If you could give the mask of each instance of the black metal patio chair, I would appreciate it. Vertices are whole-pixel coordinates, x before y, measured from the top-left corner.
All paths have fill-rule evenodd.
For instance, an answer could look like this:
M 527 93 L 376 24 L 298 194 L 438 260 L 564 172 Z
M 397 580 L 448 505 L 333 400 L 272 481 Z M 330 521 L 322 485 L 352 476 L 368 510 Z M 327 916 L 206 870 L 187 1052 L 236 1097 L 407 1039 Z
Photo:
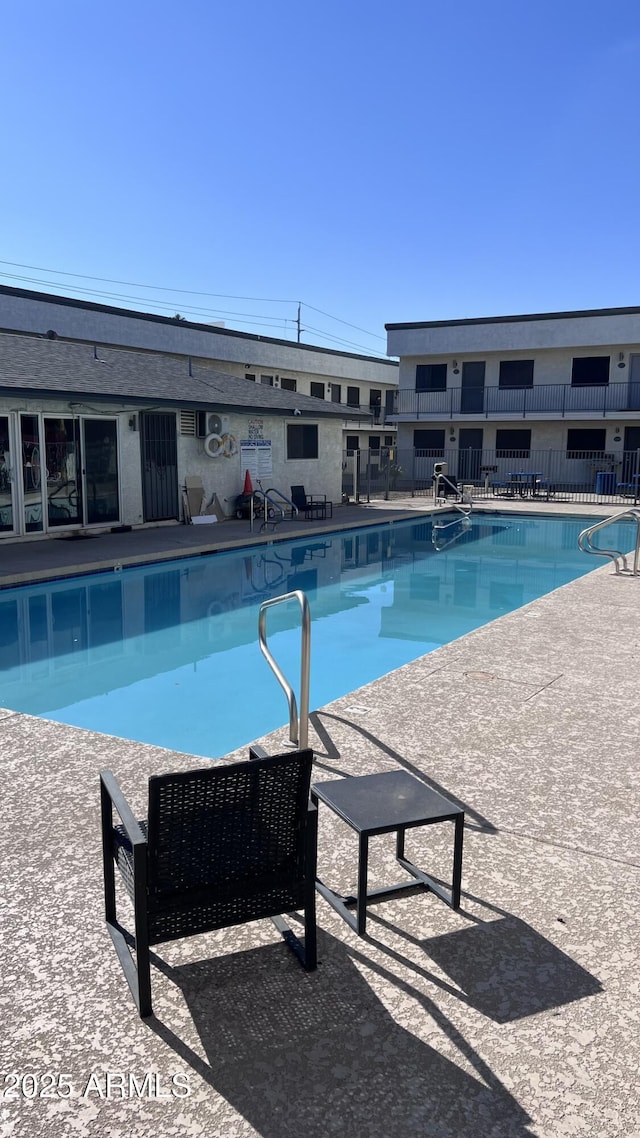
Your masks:
M 291 486 L 291 500 L 300 513 L 303 513 L 306 519 L 316 518 L 325 519 L 332 516 L 332 501 L 327 501 L 326 494 L 307 494 L 303 485 Z
M 148 820 L 137 821 L 111 771 L 101 771 L 101 801 L 106 923 L 141 1017 L 152 1015 L 149 945 L 269 917 L 308 972 L 316 968 L 315 884 L 317 837 L 317 809 L 308 801 L 313 753 L 310 749 L 269 756 L 257 747 L 250 751 L 250 760 L 231 764 L 212 763 L 208 768 L 150 777 Z M 119 869 L 134 909 L 134 935 L 129 934 L 116 918 L 115 865 Z M 304 910 L 304 942 L 297 938 L 282 916 Z M 113 825 L 114 808 L 122 824 Z

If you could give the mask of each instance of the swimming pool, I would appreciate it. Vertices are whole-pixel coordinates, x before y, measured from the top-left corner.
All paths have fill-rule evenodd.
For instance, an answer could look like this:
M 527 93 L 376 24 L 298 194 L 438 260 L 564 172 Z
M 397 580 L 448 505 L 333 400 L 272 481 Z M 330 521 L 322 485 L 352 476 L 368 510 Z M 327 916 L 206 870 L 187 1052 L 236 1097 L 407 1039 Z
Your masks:
M 218 757 L 282 725 L 289 719 L 285 697 L 262 656 L 257 643 L 258 612 L 262 600 L 301 588 L 308 597 L 312 614 L 310 707 L 315 709 L 603 564 L 579 552 L 576 539 L 586 520 L 477 514 L 466 529 L 462 521 L 436 533 L 436 548 L 431 520 L 407 521 L 182 560 L 1 591 L 0 596 L 0 706 L 90 729 L 206 757 Z M 300 665 L 299 607 L 292 601 L 268 613 L 269 647 L 297 690 Z M 634 543 L 629 526 L 620 523 L 607 532 L 606 543 L 626 550 Z

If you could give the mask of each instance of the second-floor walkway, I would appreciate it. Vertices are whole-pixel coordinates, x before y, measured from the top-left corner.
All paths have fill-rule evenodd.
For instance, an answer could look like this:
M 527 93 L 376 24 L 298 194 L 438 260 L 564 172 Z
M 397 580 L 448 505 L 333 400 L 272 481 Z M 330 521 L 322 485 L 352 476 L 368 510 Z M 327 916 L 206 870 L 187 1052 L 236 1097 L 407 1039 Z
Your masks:
M 519 388 L 502 388 L 496 385 L 476 388 L 453 387 L 440 391 L 398 390 L 393 410 L 389 412 L 398 421 L 437 420 L 458 418 L 462 415 L 485 416 L 547 416 L 554 418 L 586 414 L 590 417 L 629 414 L 640 419 L 640 382 L 616 382 L 602 385 L 545 384 Z

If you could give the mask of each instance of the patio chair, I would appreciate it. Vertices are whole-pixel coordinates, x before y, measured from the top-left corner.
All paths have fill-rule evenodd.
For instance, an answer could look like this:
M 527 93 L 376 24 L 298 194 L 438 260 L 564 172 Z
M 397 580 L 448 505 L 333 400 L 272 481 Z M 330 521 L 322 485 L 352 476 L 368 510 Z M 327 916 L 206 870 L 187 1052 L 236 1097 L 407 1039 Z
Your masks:
M 106 923 L 141 1017 L 152 1015 L 149 945 L 269 917 L 307 972 L 316 968 L 315 884 L 317 836 L 317 809 L 308 801 L 313 753 L 310 749 L 269 756 L 255 747 L 249 760 L 149 778 L 148 819 L 138 822 L 111 771 L 101 771 L 101 799 Z M 134 935 L 129 934 L 116 919 L 115 866 L 119 869 L 134 909 Z M 304 943 L 296 937 L 281 915 L 304 909 Z M 113 824 L 113 808 L 122 824 Z
M 328 501 L 325 494 L 307 494 L 303 485 L 291 486 L 291 500 L 300 513 L 304 513 L 306 518 L 318 518 L 325 519 L 327 516 L 332 517 L 332 502 Z

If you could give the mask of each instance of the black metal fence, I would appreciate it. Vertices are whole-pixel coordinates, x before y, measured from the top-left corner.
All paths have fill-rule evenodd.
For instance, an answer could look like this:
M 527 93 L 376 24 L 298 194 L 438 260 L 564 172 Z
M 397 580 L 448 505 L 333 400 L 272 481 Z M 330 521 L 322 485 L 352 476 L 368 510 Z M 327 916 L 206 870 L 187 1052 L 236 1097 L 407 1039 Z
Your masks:
M 346 451 L 343 455 L 343 500 L 390 499 L 409 496 L 432 496 L 434 492 L 434 463 L 446 463 L 447 493 L 455 495 L 455 488 L 476 498 L 534 498 L 540 501 L 570 501 L 600 504 L 607 502 L 637 504 L 640 499 L 640 451 L 608 452 L 553 450 L 403 449 L 393 447 L 374 450 Z

